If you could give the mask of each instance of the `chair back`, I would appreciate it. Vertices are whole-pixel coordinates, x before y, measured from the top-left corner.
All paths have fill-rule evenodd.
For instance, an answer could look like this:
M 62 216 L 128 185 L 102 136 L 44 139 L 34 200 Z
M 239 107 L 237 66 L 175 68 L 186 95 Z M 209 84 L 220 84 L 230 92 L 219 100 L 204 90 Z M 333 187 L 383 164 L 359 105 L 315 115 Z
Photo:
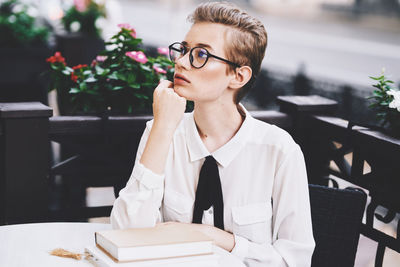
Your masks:
M 347 189 L 339 189 L 316 185 L 309 185 L 313 232 L 316 245 L 312 259 L 312 267 L 349 267 L 354 265 L 364 210 L 366 203 L 366 195 L 363 191 L 351 188 Z

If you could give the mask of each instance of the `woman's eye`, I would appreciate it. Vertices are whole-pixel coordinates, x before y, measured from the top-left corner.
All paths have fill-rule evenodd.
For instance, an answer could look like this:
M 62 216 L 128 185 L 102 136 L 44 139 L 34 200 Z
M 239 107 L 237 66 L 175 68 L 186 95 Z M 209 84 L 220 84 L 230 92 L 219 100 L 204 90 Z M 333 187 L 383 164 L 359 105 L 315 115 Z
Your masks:
M 206 58 L 207 56 L 207 55 L 206 51 L 202 50 L 201 49 L 198 53 L 198 57 L 202 58 Z

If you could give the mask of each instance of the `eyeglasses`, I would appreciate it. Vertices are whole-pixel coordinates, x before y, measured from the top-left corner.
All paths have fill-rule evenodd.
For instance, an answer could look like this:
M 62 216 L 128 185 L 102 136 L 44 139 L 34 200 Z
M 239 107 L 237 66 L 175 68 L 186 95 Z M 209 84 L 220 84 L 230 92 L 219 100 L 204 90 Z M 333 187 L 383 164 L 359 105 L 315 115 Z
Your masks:
M 227 63 L 235 67 L 241 67 L 241 66 L 235 63 L 225 59 L 212 54 L 206 49 L 203 47 L 194 47 L 190 49 L 189 58 L 191 64 L 194 68 L 199 69 L 203 67 L 207 62 L 210 57 L 212 57 L 218 59 Z M 176 62 L 176 59 L 177 60 L 182 57 L 189 51 L 189 47 L 186 46 L 179 42 L 175 42 L 169 46 L 169 54 L 171 61 Z

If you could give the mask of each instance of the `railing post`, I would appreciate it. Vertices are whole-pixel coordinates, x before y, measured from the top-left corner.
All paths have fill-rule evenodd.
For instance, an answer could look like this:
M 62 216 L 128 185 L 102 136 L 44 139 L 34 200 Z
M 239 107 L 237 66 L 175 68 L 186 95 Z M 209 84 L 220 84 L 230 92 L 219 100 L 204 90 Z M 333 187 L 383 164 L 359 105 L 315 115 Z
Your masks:
M 319 138 L 318 132 L 312 128 L 311 124 L 309 123 L 311 115 L 331 115 L 336 111 L 338 104 L 336 101 L 315 95 L 311 95 L 309 96 L 278 96 L 277 101 L 280 106 L 280 111 L 286 113 L 292 117 L 293 123 L 293 127 L 291 133 L 295 140 L 301 147 L 305 156 L 307 167 L 309 183 L 316 184 L 326 185 L 329 181 L 322 178 L 328 176 L 325 172 L 326 168 L 329 164 L 329 161 L 323 155 L 330 150 L 326 148 L 331 144 L 326 143 L 324 139 Z
M 0 103 L 0 217 L 0 224 L 8 224 L 41 221 L 45 220 L 47 216 L 48 198 L 48 183 L 47 178 L 49 167 L 49 140 L 48 136 L 49 124 L 49 119 L 52 115 L 52 109 L 38 102 L 21 102 L 19 103 Z

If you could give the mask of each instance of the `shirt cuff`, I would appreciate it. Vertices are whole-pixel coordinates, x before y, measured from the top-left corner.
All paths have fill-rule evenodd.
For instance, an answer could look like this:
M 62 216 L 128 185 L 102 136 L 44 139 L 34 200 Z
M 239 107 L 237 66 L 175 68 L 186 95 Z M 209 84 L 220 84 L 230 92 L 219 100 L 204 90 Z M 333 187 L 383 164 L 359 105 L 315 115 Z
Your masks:
M 157 189 L 163 187 L 163 185 L 164 175 L 159 175 L 147 168 L 142 164 L 138 162 L 137 162 L 134 167 L 134 168 L 132 172 L 132 176 L 143 185 L 149 189 Z
M 242 237 L 235 234 L 234 233 L 235 245 L 231 252 L 234 255 L 240 258 L 242 261 L 247 257 L 249 248 L 249 241 L 245 238 Z

